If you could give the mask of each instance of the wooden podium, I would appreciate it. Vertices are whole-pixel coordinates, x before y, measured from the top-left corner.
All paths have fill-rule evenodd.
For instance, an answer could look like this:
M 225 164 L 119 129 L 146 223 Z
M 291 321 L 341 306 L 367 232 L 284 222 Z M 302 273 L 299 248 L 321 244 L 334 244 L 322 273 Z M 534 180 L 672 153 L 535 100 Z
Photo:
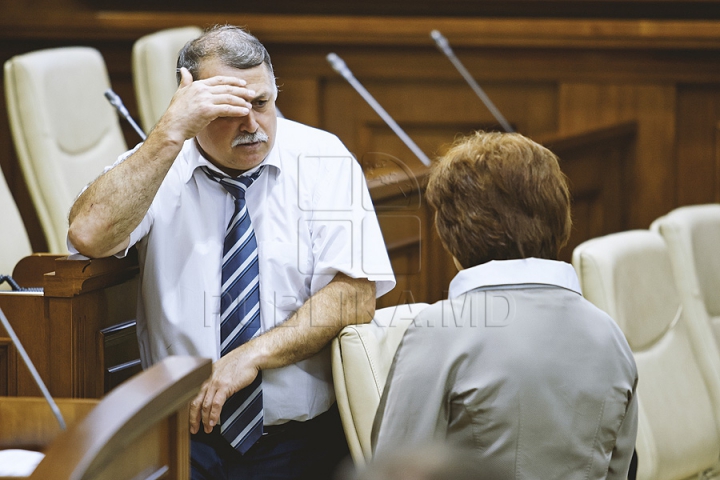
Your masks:
M 182 357 L 169 357 L 114 389 L 101 401 L 89 399 L 57 399 L 58 404 L 68 425 L 68 430 L 62 433 L 44 398 L 0 397 L 0 448 L 24 448 L 44 451 L 45 457 L 29 478 L 40 480 L 54 479 L 69 480 L 113 479 L 122 480 L 154 478 L 188 479 L 190 474 L 190 442 L 188 412 L 189 401 L 195 396 L 202 384 L 211 374 L 211 360 L 186 356 Z
M 0 291 L 0 305 L 53 397 L 78 398 L 99 398 L 124 380 L 141 371 L 135 326 L 138 268 L 136 254 L 122 259 L 115 258 L 91 259 L 42 254 L 34 254 L 19 261 L 13 272 L 13 278 L 23 287 L 40 287 L 43 292 L 22 292 Z M 0 325 L 0 396 L 40 396 L 40 392 L 18 355 L 5 330 Z

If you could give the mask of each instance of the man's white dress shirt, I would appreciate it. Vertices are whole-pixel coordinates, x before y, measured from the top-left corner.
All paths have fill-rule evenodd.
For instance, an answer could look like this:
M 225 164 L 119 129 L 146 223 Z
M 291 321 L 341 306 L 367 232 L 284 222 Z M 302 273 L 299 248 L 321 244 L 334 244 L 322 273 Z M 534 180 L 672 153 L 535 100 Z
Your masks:
M 280 118 L 274 147 L 263 162 L 264 171 L 246 192 L 247 204 L 258 243 L 262 332 L 281 326 L 307 299 L 326 286 L 339 271 L 353 278 L 366 278 L 376 283 L 378 297 L 392 289 L 395 283 L 386 249 L 361 168 L 340 140 L 332 134 Z M 145 368 L 169 355 L 196 355 L 219 359 L 219 306 L 222 250 L 226 227 L 234 211 L 233 198 L 216 182 L 209 179 L 199 167 L 204 166 L 217 170 L 199 153 L 194 140 L 188 140 L 169 171 L 144 219 L 131 235 L 130 246 L 137 245 L 142 270 L 137 323 L 142 362 Z M 282 368 L 263 371 L 265 425 L 280 424 L 290 420 L 306 421 L 327 410 L 334 401 L 331 374 L 329 347 L 310 358 Z M 123 155 L 116 164 L 128 157 L 132 151 Z

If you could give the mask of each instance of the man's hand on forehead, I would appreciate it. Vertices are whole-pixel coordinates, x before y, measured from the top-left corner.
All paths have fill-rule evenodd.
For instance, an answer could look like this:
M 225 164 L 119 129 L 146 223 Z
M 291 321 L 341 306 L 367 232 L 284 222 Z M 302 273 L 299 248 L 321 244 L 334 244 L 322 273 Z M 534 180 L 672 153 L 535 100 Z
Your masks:
M 173 98 L 169 107 L 158 126 L 165 128 L 168 135 L 177 142 L 181 142 L 194 136 L 212 121 L 220 117 L 242 117 L 247 116 L 253 107 L 252 101 L 256 97 L 256 92 L 247 88 L 247 82 L 243 79 L 232 76 L 216 76 L 194 81 L 191 74 L 185 67 L 180 70 L 181 83 Z
M 252 108 L 252 101 L 257 94 L 254 90 L 247 88 L 247 81 L 239 77 L 219 75 L 197 80 L 191 80 L 186 86 L 193 86 L 197 84 L 201 84 L 209 88 L 208 92 L 212 94 L 222 96 L 224 95 L 233 96 L 245 101 L 245 106 Z M 234 99 L 228 98 L 226 103 L 233 104 Z M 192 79 L 192 77 L 187 69 L 182 69 L 187 72 L 188 77 Z M 185 77 L 183 77 L 183 81 L 179 87 L 183 87 L 185 83 Z M 222 98 L 217 99 L 222 101 Z

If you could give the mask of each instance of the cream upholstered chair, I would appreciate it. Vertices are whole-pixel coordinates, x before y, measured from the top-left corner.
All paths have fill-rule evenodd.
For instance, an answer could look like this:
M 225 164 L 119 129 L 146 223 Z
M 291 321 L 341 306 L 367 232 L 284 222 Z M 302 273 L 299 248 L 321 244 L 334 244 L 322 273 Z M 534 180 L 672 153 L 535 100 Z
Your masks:
M 194 26 L 189 26 L 162 30 L 142 37 L 135 42 L 132 53 L 132 59 L 133 79 L 141 124 L 145 132 L 149 132 L 168 107 L 171 99 L 177 88 L 176 69 L 178 53 L 187 42 L 196 38 L 202 33 L 202 29 Z
M 720 346 L 720 204 L 709 204 L 681 207 L 658 219 L 650 227 L 662 235 L 668 247 L 677 279 L 677 285 L 686 312 L 696 318 L 703 318 L 711 325 L 716 341 Z
M 22 258 L 32 253 L 32 249 L 24 224 L 4 177 L 0 171 L 0 229 L 3 233 L 0 236 L 0 275 L 10 275 L 17 262 Z M 7 288 L 6 285 L 0 285 L 0 289 Z
M 395 353 L 407 328 L 418 313 L 429 305 L 422 303 L 417 303 L 384 308 L 376 311 L 374 318 L 370 324 L 352 325 L 344 328 L 332 343 L 332 370 L 338 407 L 353 461 L 358 465 L 364 465 L 371 457 L 372 453 L 370 444 L 373 421 Z
M 110 85 L 104 61 L 98 50 L 86 47 L 65 47 L 32 52 L 11 58 L 4 65 L 5 91 L 9 117 L 17 156 L 47 240 L 49 250 L 54 253 L 66 253 L 67 216 L 74 199 L 84 186 L 100 174 L 105 166 L 113 163 L 127 147 L 115 112 L 104 97 L 104 92 Z
M 697 478 L 698 473 L 716 468 L 720 452 L 720 358 L 707 323 L 691 318 L 683 308 L 676 288 L 668 250 L 661 236 L 652 231 L 640 230 L 614 234 L 590 240 L 576 247 L 573 253 L 573 264 L 577 271 L 586 298 L 614 318 L 624 333 L 634 354 L 639 374 L 639 425 L 636 446 L 638 457 L 638 478 L 660 480 Z

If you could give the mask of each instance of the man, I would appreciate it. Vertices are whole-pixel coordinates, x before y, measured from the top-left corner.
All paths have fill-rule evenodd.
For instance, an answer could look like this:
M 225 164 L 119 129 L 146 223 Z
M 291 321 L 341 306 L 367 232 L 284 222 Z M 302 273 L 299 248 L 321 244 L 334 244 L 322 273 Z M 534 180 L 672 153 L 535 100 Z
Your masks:
M 567 242 L 571 226 L 569 190 L 554 154 L 519 134 L 479 133 L 459 141 L 434 167 L 429 179 L 426 193 L 429 204 L 436 210 L 436 225 L 439 236 L 461 270 L 450 284 L 449 299 L 423 309 L 407 331 L 394 359 L 373 427 L 373 450 L 378 459 L 391 454 L 398 445 L 410 448 L 438 440 L 472 449 L 483 467 L 476 478 L 599 479 L 626 479 L 637 430 L 636 366 L 628 343 L 612 319 L 583 298 L 572 266 L 556 260 L 560 248 Z
M 143 143 L 123 156 L 78 198 L 70 214 L 69 243 L 90 258 L 124 254 L 136 244 L 142 269 L 138 313 L 138 335 L 144 367 L 172 354 L 202 355 L 215 359 L 213 372 L 190 407 L 193 479 L 250 478 L 328 478 L 334 466 L 347 452 L 332 389 L 328 344 L 344 325 L 371 321 L 376 297 L 392 289 L 395 281 L 360 167 L 336 136 L 277 117 L 275 105 L 277 90 L 269 54 L 256 38 L 235 26 L 215 27 L 185 46 L 178 57 L 179 87 L 167 110 Z

